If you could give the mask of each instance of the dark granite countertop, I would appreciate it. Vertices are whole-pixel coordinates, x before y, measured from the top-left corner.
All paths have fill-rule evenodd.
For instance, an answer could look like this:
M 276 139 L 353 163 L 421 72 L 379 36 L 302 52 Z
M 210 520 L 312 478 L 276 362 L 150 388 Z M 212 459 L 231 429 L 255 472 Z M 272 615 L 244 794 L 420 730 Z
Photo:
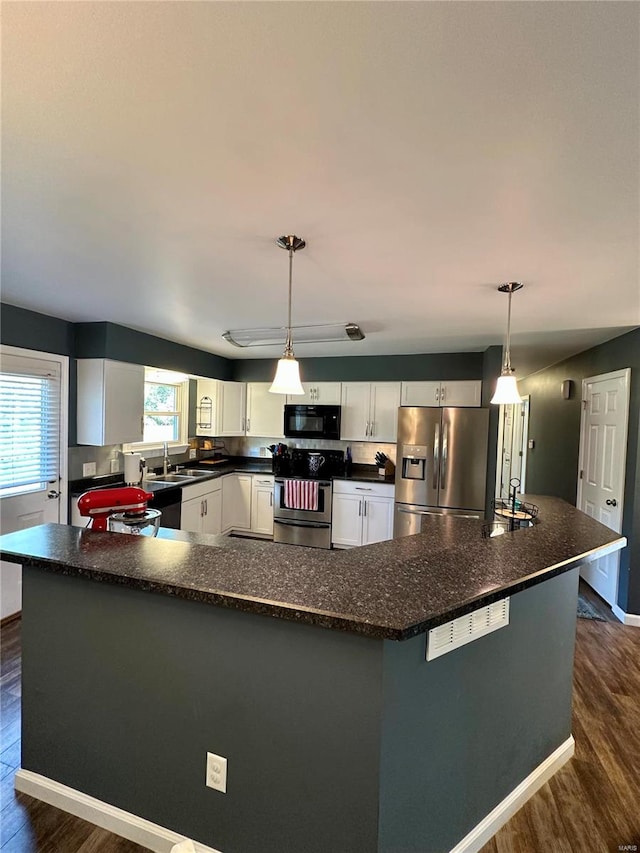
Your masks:
M 483 605 L 541 582 L 582 562 L 623 547 L 627 540 L 558 498 L 531 497 L 540 508 L 539 521 L 535 526 L 491 539 L 482 539 L 480 521 L 450 517 L 429 517 L 421 534 L 345 551 L 331 551 L 166 530 L 156 539 L 93 531 L 64 525 L 44 525 L 0 536 L 0 556 L 9 561 L 53 571 L 277 617 L 392 640 L 404 640 Z
M 179 466 L 183 468 L 199 468 L 202 472 L 202 476 L 194 480 L 180 483 L 167 483 L 162 481 L 162 473 L 151 479 L 143 481 L 142 487 L 153 494 L 171 489 L 185 488 L 192 484 L 216 479 L 231 473 L 243 473 L 271 475 L 273 473 L 271 459 L 250 459 L 246 458 L 233 458 L 226 462 L 221 462 L 208 468 L 198 461 Z M 116 474 L 71 481 L 69 485 L 69 497 L 77 497 L 89 488 L 111 487 L 123 482 L 122 474 Z M 337 480 L 387 483 L 394 485 L 395 477 L 380 477 L 376 466 L 354 465 L 351 475 L 335 476 L 330 479 Z

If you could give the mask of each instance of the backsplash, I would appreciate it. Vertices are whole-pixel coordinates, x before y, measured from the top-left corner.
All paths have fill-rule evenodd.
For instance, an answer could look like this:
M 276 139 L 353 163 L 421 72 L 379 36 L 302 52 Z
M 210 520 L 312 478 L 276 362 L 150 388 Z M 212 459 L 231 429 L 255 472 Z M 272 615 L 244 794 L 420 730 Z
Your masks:
M 96 476 L 120 473 L 124 470 L 121 444 L 103 447 L 82 445 L 69 448 L 68 462 L 69 468 L 68 476 L 70 480 L 83 478 L 83 464 L 93 462 L 96 466 Z M 346 451 L 347 447 L 351 447 L 353 462 L 357 464 L 367 464 L 374 465 L 376 452 L 382 451 L 396 464 L 396 444 L 367 442 L 330 441 L 321 439 L 288 439 L 283 442 L 290 448 L 309 449 L 332 449 Z M 244 437 L 240 436 L 215 439 L 216 452 L 232 456 L 261 457 L 270 457 L 270 453 L 263 450 L 270 444 L 277 443 L 277 439 L 266 437 Z M 184 464 L 190 461 L 193 465 L 194 460 L 189 460 L 188 452 L 178 454 L 170 453 L 171 465 Z M 148 468 L 161 468 L 163 461 L 162 456 L 151 457 L 144 454 Z M 211 452 L 198 451 L 198 458 L 206 458 L 212 455 Z M 110 466 L 114 459 L 114 468 Z M 202 444 L 202 438 L 197 443 Z
M 323 448 L 346 451 L 347 447 L 351 448 L 353 463 L 358 464 L 367 464 L 374 465 L 376 452 L 380 451 L 386 454 L 395 464 L 396 456 L 396 444 L 368 442 L 334 441 L 322 439 L 284 439 L 283 442 L 290 448 L 322 450 Z M 265 455 L 261 449 L 271 444 L 277 443 L 277 439 L 265 437 L 229 437 L 216 440 L 216 446 L 223 443 L 227 454 L 235 456 L 258 457 Z M 268 450 L 266 455 L 270 456 Z

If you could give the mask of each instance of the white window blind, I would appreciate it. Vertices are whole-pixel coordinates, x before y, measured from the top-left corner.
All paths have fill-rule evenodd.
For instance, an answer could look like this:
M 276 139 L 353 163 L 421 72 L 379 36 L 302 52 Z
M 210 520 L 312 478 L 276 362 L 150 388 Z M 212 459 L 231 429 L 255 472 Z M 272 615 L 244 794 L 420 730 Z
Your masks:
M 6 496 L 14 492 L 28 491 L 28 487 L 44 488 L 47 483 L 58 482 L 60 455 L 60 407 L 61 379 L 59 366 L 36 359 L 3 356 L 0 372 L 0 494 Z

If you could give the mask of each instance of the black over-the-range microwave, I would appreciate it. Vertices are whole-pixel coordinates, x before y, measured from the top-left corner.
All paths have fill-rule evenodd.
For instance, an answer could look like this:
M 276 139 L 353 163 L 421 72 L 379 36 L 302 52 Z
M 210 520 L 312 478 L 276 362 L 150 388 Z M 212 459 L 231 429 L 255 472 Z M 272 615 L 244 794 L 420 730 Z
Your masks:
M 321 438 L 335 440 L 340 440 L 340 406 L 330 405 L 300 405 L 290 404 L 284 406 L 284 436 L 291 438 Z

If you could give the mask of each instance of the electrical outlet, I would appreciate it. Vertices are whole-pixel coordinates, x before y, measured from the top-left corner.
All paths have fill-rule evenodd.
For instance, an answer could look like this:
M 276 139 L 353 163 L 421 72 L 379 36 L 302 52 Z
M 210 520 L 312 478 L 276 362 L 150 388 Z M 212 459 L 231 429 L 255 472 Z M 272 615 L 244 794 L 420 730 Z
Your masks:
M 119 460 L 116 458 L 112 458 L 110 461 L 110 473 L 117 473 L 119 470 Z
M 197 450 L 193 448 L 189 449 L 189 453 L 188 457 L 190 461 L 197 458 Z
M 263 457 L 268 457 L 271 455 L 270 452 L 267 447 L 260 447 L 260 456 Z
M 227 759 L 215 754 L 207 752 L 206 773 L 206 785 L 223 793 L 226 793 L 227 775 Z
M 83 463 L 82 473 L 83 471 L 83 477 L 87 477 L 96 475 L 96 463 L 94 462 Z

